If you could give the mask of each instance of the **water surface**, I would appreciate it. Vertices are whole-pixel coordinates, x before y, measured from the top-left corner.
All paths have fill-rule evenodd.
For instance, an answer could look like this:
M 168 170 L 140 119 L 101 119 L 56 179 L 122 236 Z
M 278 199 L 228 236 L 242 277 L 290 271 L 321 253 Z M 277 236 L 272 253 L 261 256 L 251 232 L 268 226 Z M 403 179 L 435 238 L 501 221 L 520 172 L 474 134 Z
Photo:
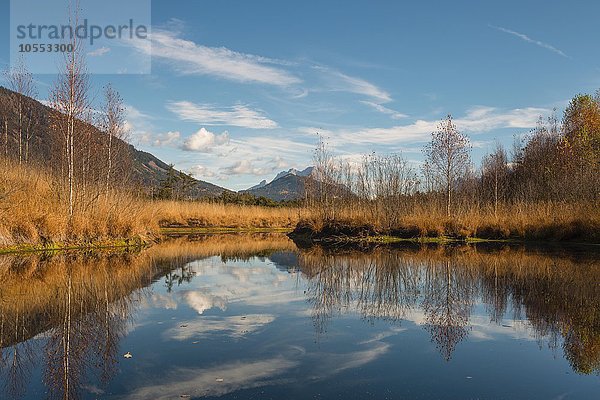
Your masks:
M 240 235 L 232 234 L 177 238 L 139 253 L 112 252 L 99 254 L 68 253 L 0 258 L 0 398 L 15 399 L 65 398 L 142 399 L 210 398 L 233 399 L 382 399 L 389 398 L 448 399 L 600 399 L 600 256 L 588 248 L 545 249 L 499 246 L 438 247 L 404 246 L 363 249 L 298 248 L 282 234 Z

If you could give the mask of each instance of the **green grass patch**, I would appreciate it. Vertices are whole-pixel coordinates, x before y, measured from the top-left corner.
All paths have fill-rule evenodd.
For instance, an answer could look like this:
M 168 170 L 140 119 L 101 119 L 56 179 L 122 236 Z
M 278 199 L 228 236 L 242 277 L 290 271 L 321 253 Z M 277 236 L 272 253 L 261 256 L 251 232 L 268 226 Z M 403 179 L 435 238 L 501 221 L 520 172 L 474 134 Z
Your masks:
M 83 250 L 88 251 L 110 249 L 115 248 L 119 248 L 123 249 L 128 248 L 134 248 L 139 249 L 144 248 L 150 245 L 150 243 L 140 238 L 132 238 L 130 239 L 118 239 L 101 241 L 66 243 L 58 243 L 56 242 L 44 244 L 22 244 L 4 247 L 0 247 L 0 255 L 38 252 L 51 253 L 72 250 Z

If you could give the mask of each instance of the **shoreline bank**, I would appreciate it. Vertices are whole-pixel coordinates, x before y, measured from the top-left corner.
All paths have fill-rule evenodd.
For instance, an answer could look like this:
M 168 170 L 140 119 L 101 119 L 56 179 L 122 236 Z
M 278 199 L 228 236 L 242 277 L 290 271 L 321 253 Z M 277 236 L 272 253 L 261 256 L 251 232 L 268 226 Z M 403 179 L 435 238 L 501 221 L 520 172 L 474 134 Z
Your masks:
M 480 234 L 472 235 L 464 234 L 465 230 L 459 226 L 453 226 L 441 232 L 426 232 L 415 226 L 408 226 L 389 230 L 377 229 L 370 225 L 359 225 L 335 222 L 325 224 L 319 229 L 301 221 L 288 236 L 292 239 L 304 243 L 370 243 L 377 244 L 405 242 L 445 244 L 460 243 L 468 244 L 473 243 L 532 243 L 600 245 L 600 239 L 595 235 L 587 235 L 594 227 L 577 225 L 533 226 L 522 234 L 515 234 L 509 231 L 499 234 L 500 230 L 487 227 L 482 229 Z

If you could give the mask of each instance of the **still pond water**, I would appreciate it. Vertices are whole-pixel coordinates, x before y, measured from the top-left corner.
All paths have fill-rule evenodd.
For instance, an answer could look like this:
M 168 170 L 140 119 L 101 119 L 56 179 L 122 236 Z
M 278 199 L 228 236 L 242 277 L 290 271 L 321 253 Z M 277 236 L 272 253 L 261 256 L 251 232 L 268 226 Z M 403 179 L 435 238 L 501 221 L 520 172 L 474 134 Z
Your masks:
M 600 253 L 590 248 L 548 249 L 498 246 L 424 247 L 413 245 L 357 250 L 314 247 L 300 249 L 283 235 L 271 234 L 249 235 L 235 234 L 176 238 L 138 253 L 65 254 L 0 257 L 0 399 L 173 399 L 190 398 L 257 399 L 600 399 Z

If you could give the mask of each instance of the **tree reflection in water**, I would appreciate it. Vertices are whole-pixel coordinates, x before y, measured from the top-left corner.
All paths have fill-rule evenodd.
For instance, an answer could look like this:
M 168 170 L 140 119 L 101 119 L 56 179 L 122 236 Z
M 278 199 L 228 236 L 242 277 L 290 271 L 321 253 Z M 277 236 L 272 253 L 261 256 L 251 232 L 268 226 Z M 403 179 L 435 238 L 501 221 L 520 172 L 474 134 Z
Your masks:
M 107 263 L 95 261 L 91 267 L 95 269 L 93 280 L 78 274 L 91 272 L 85 268 L 76 268 L 71 264 L 65 265 L 63 280 L 57 293 L 57 307 L 54 311 L 58 324 L 47 333 L 48 339 L 44 348 L 46 356 L 45 381 L 54 398 L 76 398 L 88 372 L 99 377 L 102 384 L 108 382 L 116 370 L 118 344 L 127 331 L 127 323 L 135 297 L 127 295 L 134 289 L 127 285 L 119 288 L 120 282 L 114 282 L 110 269 L 121 260 L 110 257 Z
M 450 360 L 452 354 L 457 344 L 467 336 L 467 326 L 474 301 L 474 295 L 473 280 L 468 270 L 452 265 L 450 259 L 444 262 L 428 264 L 425 270 L 425 275 L 422 306 L 426 316 L 427 328 L 441 353 L 446 360 Z
M 43 354 L 44 381 L 52 398 L 75 399 L 81 395 L 82 385 L 91 381 L 108 382 L 117 370 L 119 343 L 126 334 L 137 304 L 147 293 L 146 287 L 159 279 L 170 288 L 192 281 L 196 275 L 190 263 L 216 254 L 225 262 L 253 261 L 253 257 L 270 258 L 282 250 L 295 256 L 286 258 L 286 269 L 301 272 L 300 286 L 304 284 L 317 336 L 325 334 L 331 319 L 346 312 L 354 312 L 370 323 L 380 319 L 396 325 L 409 318 L 422 325 L 445 360 L 449 360 L 471 329 L 471 314 L 475 304 L 483 305 L 491 323 L 501 324 L 504 318 L 526 319 L 539 341 L 562 350 L 575 371 L 583 374 L 600 373 L 600 266 L 597 255 L 535 251 L 515 247 L 489 250 L 473 247 L 382 247 L 364 251 L 327 249 L 318 246 L 299 250 L 288 240 L 279 236 L 249 235 L 180 238 L 135 254 L 121 253 L 96 255 L 68 253 L 51 256 L 0 257 L 0 350 L 0 368 L 3 397 L 16 399 L 24 395 L 33 370 Z
M 312 315 L 317 335 L 325 333 L 330 318 L 345 310 L 356 310 L 367 319 L 401 320 L 408 312 L 424 315 L 422 323 L 444 359 L 449 360 L 458 343 L 467 337 L 472 308 L 477 301 L 483 302 L 491 323 L 500 324 L 507 311 L 512 309 L 514 319 L 526 318 L 540 341 L 546 340 L 551 348 L 555 347 L 561 338 L 565 355 L 575 371 L 586 374 L 600 372 L 600 264 L 598 254 L 559 253 L 507 247 L 488 251 L 469 246 L 447 248 L 442 246 L 394 249 L 387 247 L 357 251 L 330 250 L 317 246 L 300 251 L 299 268 L 308 278 L 307 296 L 312 307 Z
M 88 375 L 98 376 L 101 381 L 108 382 L 115 370 L 119 340 L 125 335 L 132 305 L 136 298 L 131 292 L 150 283 L 152 279 L 149 269 L 130 269 L 134 259 L 130 254 L 95 256 L 68 253 L 49 258 L 32 256 L 25 258 L 3 258 L 2 273 L 4 285 L 0 298 L 0 305 L 2 357 L 4 362 L 2 366 L 4 389 L 10 399 L 22 397 L 34 359 L 31 348 L 37 346 L 44 359 L 44 379 L 50 398 L 74 399 L 79 397 L 81 387 Z M 42 334 L 45 340 L 28 340 Z
M 147 295 L 147 287 L 162 276 L 169 288 L 192 280 L 194 275 L 189 262 L 215 255 L 249 258 L 257 254 L 268 254 L 275 249 L 293 250 L 296 246 L 283 235 L 254 234 L 243 235 L 187 237 L 167 242 L 139 253 L 120 252 L 106 252 L 89 254 L 80 252 L 0 257 L 0 369 L 0 398 L 18 399 L 24 396 L 33 369 L 43 353 L 43 378 L 50 398 L 76 399 L 81 396 L 82 385 L 90 381 L 108 382 L 117 370 L 119 343 L 126 333 L 136 304 Z
M 2 376 L 3 388 L 9 398 L 19 398 L 23 396 L 29 376 L 33 367 L 35 350 L 33 342 L 27 341 L 28 337 L 25 322 L 25 296 L 20 296 L 15 303 L 15 308 L 16 312 L 11 316 L 7 316 L 4 312 L 0 312 L 0 350 L 0 371 L 3 372 Z M 13 345 L 5 350 L 6 342 L 14 343 Z M 0 309 L 3 309 L 2 299 L 0 299 Z

